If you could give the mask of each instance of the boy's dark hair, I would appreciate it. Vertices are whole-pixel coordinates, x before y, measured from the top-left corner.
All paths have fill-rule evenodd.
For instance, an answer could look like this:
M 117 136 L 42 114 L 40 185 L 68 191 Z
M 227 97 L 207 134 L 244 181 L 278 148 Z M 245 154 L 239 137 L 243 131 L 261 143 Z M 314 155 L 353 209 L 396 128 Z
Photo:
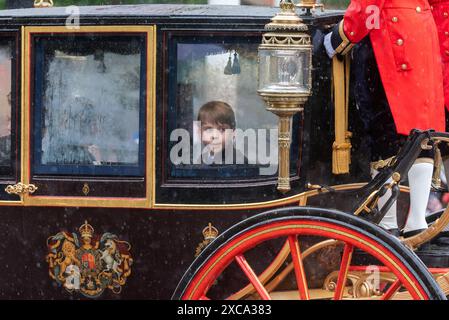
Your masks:
M 230 105 L 224 102 L 220 101 L 210 101 L 201 107 L 198 113 L 198 121 L 211 123 L 216 124 L 219 126 L 228 125 L 231 129 L 235 130 L 236 126 L 235 115 L 233 110 Z

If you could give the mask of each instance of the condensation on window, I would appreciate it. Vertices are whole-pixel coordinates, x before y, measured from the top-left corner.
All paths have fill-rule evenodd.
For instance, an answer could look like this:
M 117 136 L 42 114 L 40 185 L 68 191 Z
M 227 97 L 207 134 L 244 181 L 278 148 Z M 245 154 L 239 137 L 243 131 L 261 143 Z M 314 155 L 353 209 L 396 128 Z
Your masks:
M 141 54 L 121 54 L 100 50 L 96 50 L 94 54 L 82 55 L 76 55 L 59 50 L 55 50 L 54 54 L 49 57 L 47 63 L 48 67 L 45 76 L 45 88 L 43 102 L 42 147 L 41 164 L 116 165 L 138 165 L 139 151 L 139 122 Z
M 9 44 L 0 46 L 0 166 L 11 166 L 11 64 L 11 46 Z

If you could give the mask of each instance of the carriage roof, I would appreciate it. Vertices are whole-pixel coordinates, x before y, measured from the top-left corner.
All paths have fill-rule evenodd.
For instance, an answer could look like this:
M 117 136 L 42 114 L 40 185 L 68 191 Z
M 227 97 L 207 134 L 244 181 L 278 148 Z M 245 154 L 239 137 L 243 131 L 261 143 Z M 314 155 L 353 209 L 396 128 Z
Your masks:
M 230 18 L 231 19 L 244 19 L 249 18 L 266 20 L 279 12 L 279 8 L 274 7 L 252 6 L 214 5 L 191 5 L 144 4 L 140 5 L 119 5 L 97 6 L 81 6 L 79 7 L 81 17 L 103 17 L 107 18 L 118 17 L 152 17 L 162 19 L 192 19 L 209 17 L 216 17 L 222 19 Z M 51 8 L 33 8 L 6 10 L 0 10 L 0 20 L 11 18 L 54 18 L 67 17 L 67 7 L 53 7 Z M 333 16 L 342 12 L 341 10 L 327 10 L 323 12 L 316 10 L 314 17 L 320 17 Z

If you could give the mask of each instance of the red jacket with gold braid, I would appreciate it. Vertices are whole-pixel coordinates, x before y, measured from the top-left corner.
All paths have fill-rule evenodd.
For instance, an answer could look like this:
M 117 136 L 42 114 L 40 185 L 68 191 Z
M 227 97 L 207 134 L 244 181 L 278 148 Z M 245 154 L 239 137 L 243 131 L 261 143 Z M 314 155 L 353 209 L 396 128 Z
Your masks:
M 438 131 L 444 131 L 445 125 L 443 82 L 442 69 L 437 31 L 428 0 L 352 0 L 341 22 L 334 27 L 331 39 L 331 43 L 336 52 L 343 55 L 348 53 L 353 45 L 369 35 L 371 40 L 382 81 L 398 133 L 407 134 L 413 129 L 434 129 Z
M 446 107 L 449 109 L 449 0 L 429 0 L 434 18 L 437 26 L 439 36 L 441 53 L 443 65 L 444 90 L 445 100 Z

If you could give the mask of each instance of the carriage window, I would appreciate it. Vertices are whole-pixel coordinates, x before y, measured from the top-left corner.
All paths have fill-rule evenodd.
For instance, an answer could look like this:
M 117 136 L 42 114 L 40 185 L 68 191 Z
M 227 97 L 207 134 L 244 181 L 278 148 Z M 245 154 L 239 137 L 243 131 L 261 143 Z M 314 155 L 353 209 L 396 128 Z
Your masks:
M 248 179 L 272 177 L 277 174 L 278 161 L 277 146 L 277 117 L 266 110 L 266 105 L 257 93 L 257 55 L 259 38 L 217 37 L 191 37 L 190 39 L 182 38 L 176 39 L 171 47 L 170 66 L 175 68 L 176 72 L 170 75 L 170 90 L 176 90 L 176 94 L 169 94 L 169 119 L 168 146 L 170 178 L 177 179 L 181 178 L 216 179 Z
M 23 52 L 24 60 L 23 128 L 22 153 L 22 183 L 36 187 L 25 198 L 26 204 L 47 205 L 54 202 L 57 196 L 59 205 L 68 206 L 138 207 L 147 209 L 151 203 L 152 148 L 145 144 L 152 141 L 154 125 L 155 67 L 155 26 L 85 26 L 75 30 L 52 26 L 24 28 Z
M 11 100 L 12 96 L 11 89 L 12 56 L 11 47 L 12 43 L 2 44 L 0 42 L 0 173 L 2 174 L 6 173 L 11 165 Z
M 79 35 L 76 40 L 61 37 L 37 38 L 36 45 L 36 81 L 35 122 L 36 126 L 35 135 L 36 142 L 34 165 L 35 173 L 42 174 L 130 175 L 129 176 L 143 175 L 144 169 L 144 109 L 145 79 L 142 75 L 145 69 L 145 42 L 142 37 L 134 36 L 88 37 Z

